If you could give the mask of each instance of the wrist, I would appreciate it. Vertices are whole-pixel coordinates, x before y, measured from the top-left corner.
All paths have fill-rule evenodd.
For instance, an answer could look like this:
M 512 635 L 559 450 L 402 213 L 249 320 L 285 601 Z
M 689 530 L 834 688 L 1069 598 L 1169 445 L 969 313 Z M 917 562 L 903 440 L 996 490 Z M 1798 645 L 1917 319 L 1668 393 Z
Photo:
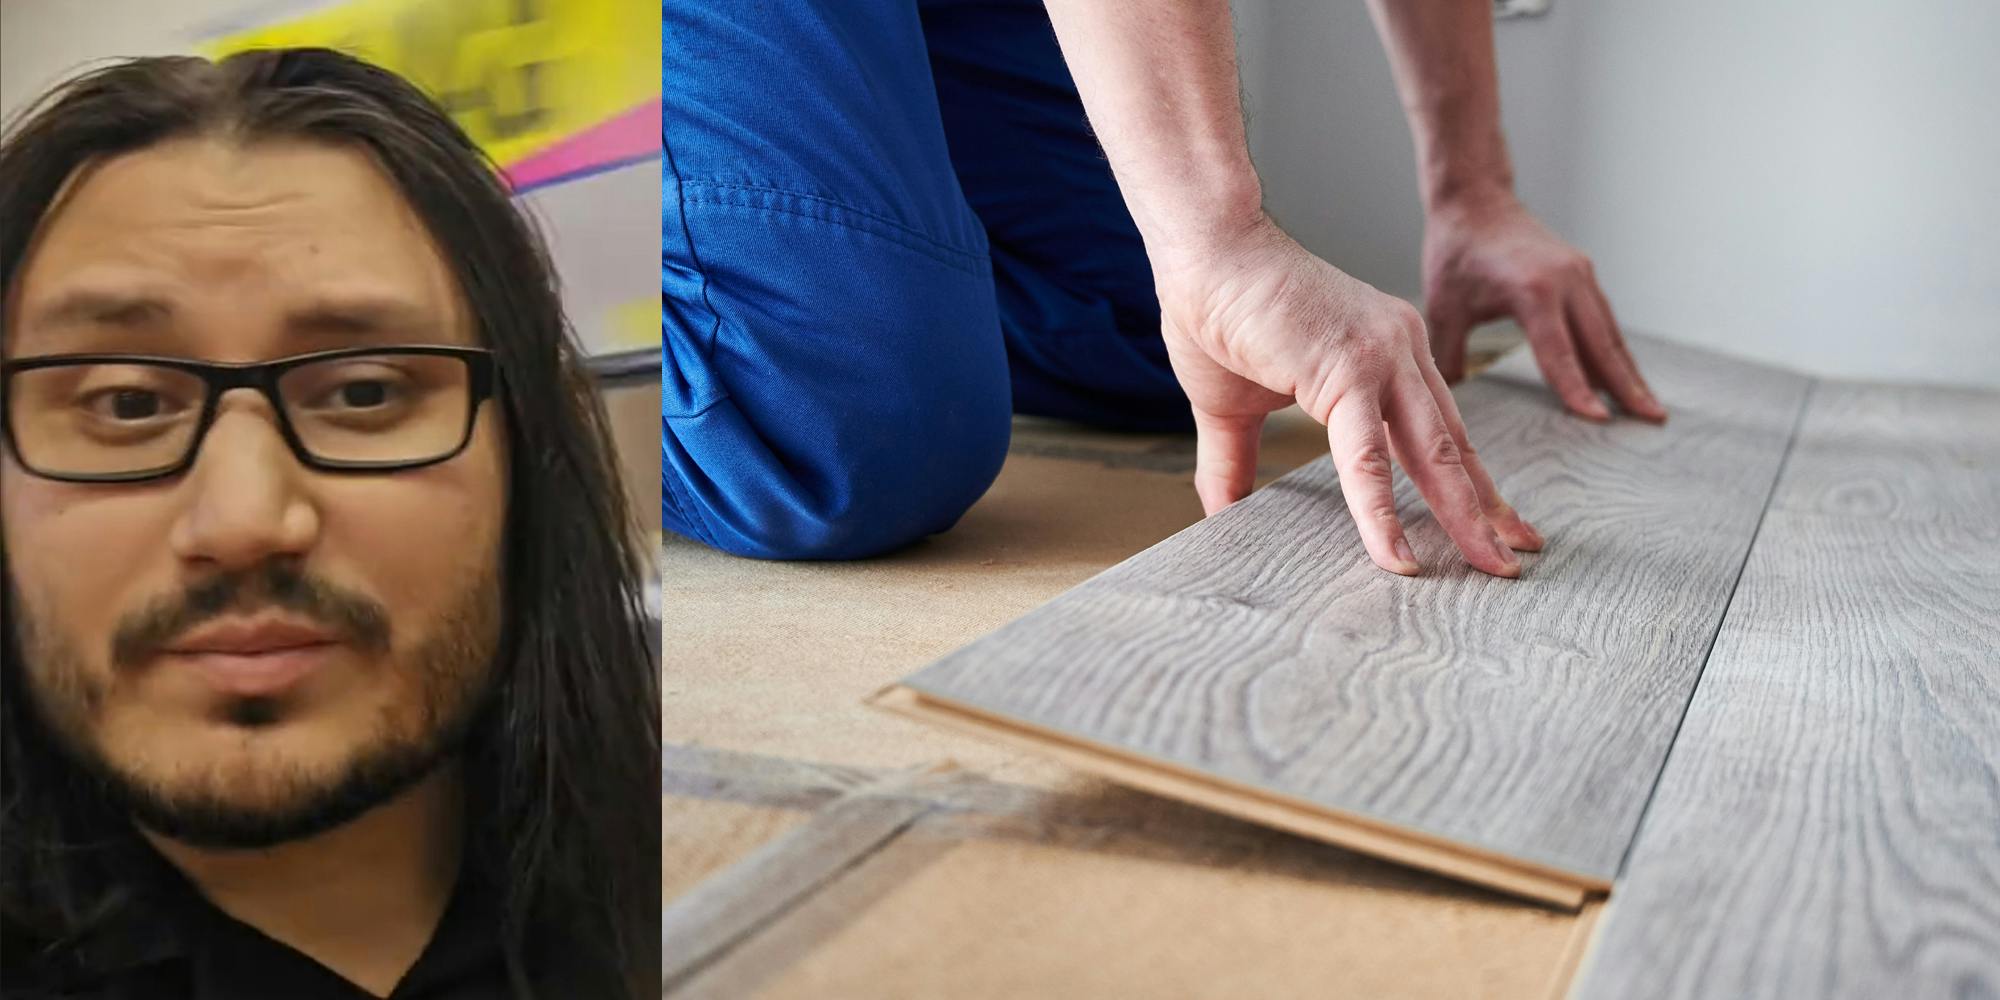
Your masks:
M 1147 246 L 1163 322 L 1189 329 L 1200 328 L 1216 315 L 1230 311 L 1228 304 L 1243 302 L 1246 289 L 1261 284 L 1261 278 L 1282 271 L 1288 259 L 1307 252 L 1260 209 L 1248 220 L 1226 228 L 1218 226 L 1197 239 L 1167 247 Z
M 1490 180 L 1482 182 L 1447 185 L 1436 188 L 1426 188 L 1423 199 L 1427 227 L 1444 223 L 1459 223 L 1511 212 L 1519 208 L 1520 204 L 1509 183 Z
M 1160 189 L 1157 197 L 1130 198 L 1132 213 L 1155 271 L 1163 274 L 1211 258 L 1273 224 L 1262 208 L 1261 182 L 1246 162 L 1242 168 L 1210 172 Z
M 1514 176 L 1504 140 L 1495 125 L 1490 127 L 1460 127 L 1448 130 L 1419 130 L 1417 138 L 1420 191 L 1426 211 L 1476 211 L 1513 202 Z

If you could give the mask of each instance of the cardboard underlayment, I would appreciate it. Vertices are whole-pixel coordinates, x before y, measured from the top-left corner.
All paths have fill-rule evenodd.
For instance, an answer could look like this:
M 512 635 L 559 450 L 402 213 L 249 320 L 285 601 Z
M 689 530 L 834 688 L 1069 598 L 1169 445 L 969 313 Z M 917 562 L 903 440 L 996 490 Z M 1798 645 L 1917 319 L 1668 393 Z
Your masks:
M 815 810 L 809 821 L 668 906 L 668 996 L 684 1000 L 729 997 L 1292 996 L 1481 997 L 1554 996 L 1562 989 L 1595 921 L 1594 902 L 1577 918 L 1545 910 L 1529 916 L 1507 899 L 1182 803 L 1124 789 L 1082 794 L 1026 789 L 944 767 L 882 775 Z M 804 800 L 826 790 L 759 781 L 711 785 L 693 795 Z M 702 786 L 669 755 L 669 786 Z M 1391 960 L 1420 952 L 1429 958 L 1418 967 L 1399 968 Z M 692 910 L 720 924 L 686 923 Z
M 669 535 L 662 555 L 665 593 L 665 730 L 667 742 L 873 769 L 921 766 L 949 759 L 988 779 L 1058 792 L 1087 810 L 1109 810 L 1157 833 L 1137 855 L 1116 849 L 1127 833 L 1021 842 L 913 830 L 856 872 L 875 874 L 848 886 L 865 897 L 844 900 L 833 889 L 814 896 L 783 933 L 746 943 L 782 954 L 763 983 L 771 996 L 1241 996 L 1546 997 L 1565 983 L 1596 912 L 1562 914 L 1269 830 L 1275 848 L 1221 852 L 1172 825 L 1235 820 L 1189 818 L 1187 809 L 1114 787 L 1036 755 L 898 718 L 863 705 L 867 696 L 1187 525 L 1202 514 L 1191 484 L 1192 438 L 1172 435 L 1118 435 L 1022 418 L 1000 480 L 952 531 L 885 558 L 847 563 L 770 563 L 732 558 Z M 804 811 L 670 794 L 664 802 L 668 898 L 808 818 Z M 1267 427 L 1259 477 L 1263 483 L 1325 452 L 1324 429 L 1290 410 Z M 1179 809 L 1167 827 L 1152 811 Z M 812 926 L 811 940 L 782 940 Z
M 1595 913 L 1576 919 L 1545 911 L 1529 919 L 1499 897 L 1454 892 L 1448 883 L 1246 824 L 1220 830 L 1201 820 L 1182 826 L 1153 806 L 1111 823 L 1070 822 L 1059 817 L 931 818 L 864 859 L 698 980 L 693 996 L 830 997 L 1215 996 L 1544 997 L 1559 991 Z M 1341 905 L 1329 905 L 1327 885 L 1342 885 Z
M 675 796 L 663 800 L 662 900 L 676 899 L 709 876 L 737 862 L 763 844 L 802 825 L 811 815 L 804 810 L 717 800 L 700 800 Z
M 1328 893 L 1325 885 L 1344 874 L 1287 861 L 1164 857 L 1115 853 L 1115 844 L 1095 843 L 1085 848 L 991 840 L 927 843 L 927 835 L 913 833 L 867 863 L 891 869 L 910 856 L 941 849 L 873 903 L 833 921 L 834 929 L 801 959 L 784 968 L 759 995 L 770 998 L 881 997 L 1015 998 L 1028 996 L 1405 997 L 1546 997 L 1553 993 L 1572 930 L 1552 914 L 1525 920 L 1509 908 L 1389 888 Z M 846 902 L 831 892 L 813 900 L 830 911 Z

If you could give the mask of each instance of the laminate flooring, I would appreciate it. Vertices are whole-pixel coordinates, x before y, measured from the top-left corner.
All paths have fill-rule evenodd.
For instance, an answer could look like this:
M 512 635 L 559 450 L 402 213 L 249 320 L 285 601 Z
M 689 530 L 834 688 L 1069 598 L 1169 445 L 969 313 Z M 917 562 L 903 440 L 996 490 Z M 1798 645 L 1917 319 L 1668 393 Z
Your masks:
M 1602 937 L 1576 995 L 1593 998 L 2000 997 L 2000 393 L 1819 384 L 1624 875 L 1612 896 Z
M 1522 350 L 1458 391 L 1461 409 L 1502 489 L 1553 541 L 1513 582 L 1466 569 L 1407 482 L 1399 482 L 1398 501 L 1426 575 L 1398 579 L 1369 565 L 1326 459 L 1311 464 L 914 675 L 882 700 L 889 706 L 1052 749 L 1118 780 L 1564 906 L 1609 887 L 1629 846 L 1717 630 L 1800 417 L 1807 378 L 1658 340 L 1633 338 L 1633 352 L 1674 415 L 1664 428 L 1628 421 L 1596 426 L 1561 414 Z

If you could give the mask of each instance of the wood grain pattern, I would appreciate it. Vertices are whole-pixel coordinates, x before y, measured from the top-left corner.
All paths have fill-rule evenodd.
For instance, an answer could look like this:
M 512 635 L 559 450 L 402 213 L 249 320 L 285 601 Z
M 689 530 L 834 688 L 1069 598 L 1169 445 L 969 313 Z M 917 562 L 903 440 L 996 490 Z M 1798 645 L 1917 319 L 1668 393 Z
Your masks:
M 1992 419 L 1982 427 L 1937 417 L 1947 411 L 2000 413 L 2000 397 L 1825 385 L 1818 387 L 1777 493 L 1786 506 L 1769 511 L 1639 836 L 1578 995 L 1591 998 L 2000 997 L 2000 527 L 1992 516 L 1970 516 L 1995 499 L 1973 485 L 2000 472 Z
M 1358 817 L 1597 881 L 1614 876 L 1713 635 L 1800 411 L 1806 379 L 1652 339 L 1634 338 L 1633 350 L 1674 415 L 1664 429 L 1626 421 L 1602 427 L 1563 416 L 1520 351 L 1458 393 L 1475 441 L 1508 497 L 1552 539 L 1518 582 L 1486 578 L 1465 568 L 1405 481 L 1397 495 L 1427 576 L 1403 580 L 1372 568 L 1345 511 L 1330 463 L 1318 461 L 1088 582 L 907 680 L 921 693 L 1234 783 L 1311 801 Z
M 1935 520 L 1955 517 L 2000 520 L 2000 393 L 1962 388 L 1823 382 L 1816 384 L 1782 480 L 1772 500 L 1772 509 L 1905 520 Z

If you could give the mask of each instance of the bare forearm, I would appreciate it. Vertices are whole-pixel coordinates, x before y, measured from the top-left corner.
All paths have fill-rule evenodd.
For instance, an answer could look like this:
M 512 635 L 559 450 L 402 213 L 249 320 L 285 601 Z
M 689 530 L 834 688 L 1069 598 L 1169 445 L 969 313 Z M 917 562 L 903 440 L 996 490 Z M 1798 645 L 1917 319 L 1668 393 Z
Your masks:
M 1513 176 L 1501 128 L 1490 0 L 1370 0 L 1369 6 L 1385 46 L 1415 142 L 1422 194 L 1427 210 L 1449 202 L 1511 196 Z
M 1242 116 L 1229 5 L 1225 0 L 1047 0 L 1048 10 L 1091 122 L 1156 264 L 1195 252 L 1261 219 L 1261 189 L 1249 158 Z

